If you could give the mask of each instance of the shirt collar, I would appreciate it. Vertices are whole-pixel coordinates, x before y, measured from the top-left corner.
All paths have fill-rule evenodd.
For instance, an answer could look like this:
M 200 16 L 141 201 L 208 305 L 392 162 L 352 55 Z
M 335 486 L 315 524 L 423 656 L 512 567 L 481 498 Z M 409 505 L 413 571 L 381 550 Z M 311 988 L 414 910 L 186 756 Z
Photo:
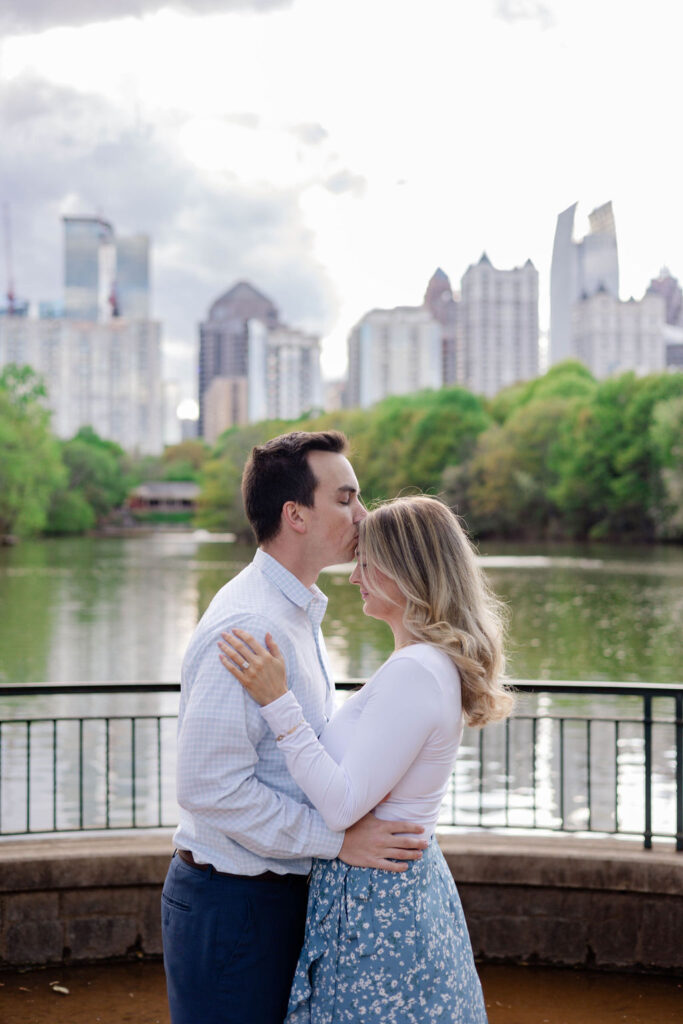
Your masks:
M 283 594 L 288 599 L 299 607 L 306 610 L 312 620 L 317 620 L 317 625 L 321 622 L 329 600 L 315 584 L 310 588 L 306 587 L 298 578 L 274 558 L 259 548 L 254 556 L 253 563 Z

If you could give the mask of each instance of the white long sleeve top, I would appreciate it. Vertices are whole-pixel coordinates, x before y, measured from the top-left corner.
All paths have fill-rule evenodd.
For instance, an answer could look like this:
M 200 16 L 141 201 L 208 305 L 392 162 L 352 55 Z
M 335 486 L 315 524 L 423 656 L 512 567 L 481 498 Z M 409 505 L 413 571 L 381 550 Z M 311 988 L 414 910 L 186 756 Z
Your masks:
M 260 710 L 275 735 L 293 778 L 332 830 L 344 830 L 372 809 L 381 819 L 409 821 L 424 826 L 426 836 L 433 833 L 460 742 L 463 728 L 460 676 L 449 656 L 430 644 L 415 644 L 397 650 L 359 692 L 352 695 L 328 722 L 319 738 L 307 722 L 299 724 L 305 716 L 292 690 Z

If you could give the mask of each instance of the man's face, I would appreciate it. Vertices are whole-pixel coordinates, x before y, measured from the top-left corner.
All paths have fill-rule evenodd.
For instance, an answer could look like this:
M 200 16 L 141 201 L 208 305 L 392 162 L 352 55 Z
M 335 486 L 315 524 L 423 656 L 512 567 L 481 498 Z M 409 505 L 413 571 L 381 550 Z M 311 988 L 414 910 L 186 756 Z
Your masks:
M 308 525 L 307 543 L 321 567 L 347 562 L 353 559 L 358 537 L 358 523 L 366 516 L 366 511 L 360 500 L 359 485 L 352 467 L 347 458 L 339 453 L 312 451 L 307 455 L 309 465 L 318 482 L 314 495 L 314 507 L 305 510 Z

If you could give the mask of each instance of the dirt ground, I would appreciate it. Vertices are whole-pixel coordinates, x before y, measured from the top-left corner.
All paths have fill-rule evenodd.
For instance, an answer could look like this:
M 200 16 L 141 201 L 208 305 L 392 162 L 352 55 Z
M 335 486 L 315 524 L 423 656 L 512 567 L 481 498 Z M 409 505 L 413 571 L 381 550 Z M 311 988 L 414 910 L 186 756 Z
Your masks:
M 591 972 L 521 967 L 489 966 L 480 969 L 489 1016 L 489 1024 L 681 1024 L 683 1020 L 683 978 L 634 975 L 611 975 Z M 159 962 L 135 962 L 102 966 L 49 968 L 22 973 L 0 973 L 0 1024 L 169 1024 L 163 969 Z M 68 994 L 54 990 L 59 987 L 68 989 Z

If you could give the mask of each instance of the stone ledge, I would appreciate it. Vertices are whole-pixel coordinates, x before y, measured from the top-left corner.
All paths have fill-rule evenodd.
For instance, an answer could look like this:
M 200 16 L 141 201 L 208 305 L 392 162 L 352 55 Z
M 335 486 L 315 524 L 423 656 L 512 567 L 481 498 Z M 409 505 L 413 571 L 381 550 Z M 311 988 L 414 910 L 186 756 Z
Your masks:
M 643 849 L 637 842 L 569 837 L 521 837 L 474 833 L 441 834 L 437 838 L 457 883 L 587 889 L 604 891 L 683 895 L 683 855 L 670 848 Z M 161 833 L 102 836 L 76 835 L 70 837 L 10 840 L 0 840 L 0 892 L 36 891 L 50 889 L 99 887 L 109 885 L 148 885 L 163 882 L 173 848 L 172 831 Z
M 164 833 L 149 835 L 144 833 L 104 836 L 77 835 L 57 838 L 50 837 L 0 841 L 0 893 L 43 890 L 85 888 L 122 885 L 131 886 L 163 883 L 173 849 L 172 830 Z
M 476 956 L 485 962 L 532 963 L 683 973 L 683 948 L 677 938 L 683 933 L 683 855 L 662 847 L 646 852 L 637 843 L 569 837 L 520 837 L 472 833 L 439 835 L 439 842 L 459 888 Z M 122 959 L 131 955 L 159 956 L 161 952 L 159 897 L 173 847 L 171 830 L 161 832 L 0 840 L 0 969 L 38 964 Z
M 517 837 L 475 833 L 463 835 L 439 834 L 439 843 L 457 884 L 473 883 L 597 890 L 604 892 L 629 892 L 679 896 L 683 895 L 683 853 L 664 847 L 646 850 L 638 842 L 610 839 L 585 839 L 573 837 Z

